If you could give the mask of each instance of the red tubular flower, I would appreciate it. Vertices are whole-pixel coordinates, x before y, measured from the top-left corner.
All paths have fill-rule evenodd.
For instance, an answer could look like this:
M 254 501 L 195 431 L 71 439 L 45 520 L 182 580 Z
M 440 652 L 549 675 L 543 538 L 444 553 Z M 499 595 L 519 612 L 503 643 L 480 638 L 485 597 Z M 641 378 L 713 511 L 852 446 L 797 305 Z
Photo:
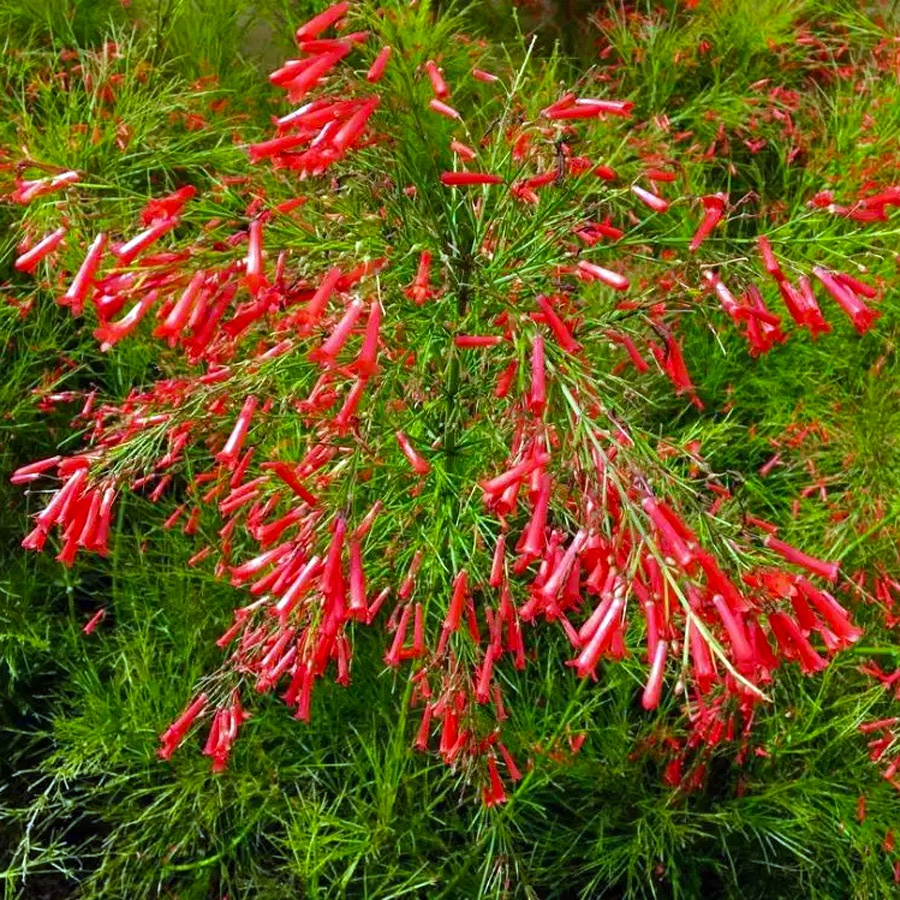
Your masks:
M 813 674 L 827 667 L 827 661 L 818 654 L 804 636 L 796 622 L 784 613 L 778 612 L 771 612 L 768 617 L 768 621 L 770 629 L 784 655 L 789 658 L 798 658 L 802 671 L 806 674 Z
M 258 402 L 256 397 L 251 395 L 246 398 L 230 435 L 224 447 L 215 457 L 218 462 L 226 466 L 232 466 L 236 464 L 245 440 L 252 417 L 257 407 Z
M 655 601 L 651 599 L 646 599 L 643 604 L 647 631 L 646 637 L 647 645 L 647 657 L 649 661 L 653 660 L 656 653 L 656 649 L 660 639 L 660 633 L 661 627 L 659 607 Z M 649 557 L 648 561 L 653 558 Z
M 347 55 L 351 49 L 350 45 L 340 45 L 333 51 L 319 55 L 307 61 L 303 61 L 304 64 L 302 70 L 283 85 L 288 91 L 289 100 L 294 103 L 299 102 L 318 83 L 319 79 L 323 76 Z
M 478 68 L 472 68 L 472 74 L 475 79 L 485 83 L 494 83 L 500 80 L 499 78 L 491 73 Z
M 754 659 L 754 653 L 749 642 L 743 620 L 730 609 L 722 596 L 717 594 L 712 599 L 726 632 L 739 669 L 745 670 L 751 667 Z
M 433 99 L 429 101 L 429 108 L 433 111 L 447 118 L 458 120 L 461 120 L 461 115 L 457 110 L 438 99 Z
M 836 276 L 821 267 L 817 266 L 811 271 L 842 308 L 851 320 L 859 333 L 863 334 L 870 330 L 875 320 L 880 317 L 880 312 L 872 309 L 862 302 L 851 289 Z
M 488 703 L 491 697 L 490 687 L 493 674 L 493 669 L 495 658 L 499 651 L 492 645 L 487 648 L 483 662 L 479 670 L 475 694 L 476 703 L 483 704 Z
M 610 603 L 606 612 L 598 626 L 589 639 L 587 644 L 573 663 L 578 677 L 583 678 L 589 675 L 594 676 L 594 671 L 601 655 L 607 647 L 614 629 L 618 623 L 618 618 L 624 606 L 624 599 L 620 596 L 615 596 Z
M 573 538 L 566 551 L 537 593 L 547 606 L 555 603 L 556 599 L 574 568 L 577 574 L 576 560 L 584 546 L 587 539 L 587 533 L 581 529 Z
M 806 598 L 801 592 L 794 590 L 791 594 L 789 599 L 796 619 L 804 635 L 807 636 L 813 631 L 822 630 L 822 625 Z
M 358 357 L 353 367 L 362 378 L 369 378 L 377 372 L 377 360 L 379 333 L 383 312 L 380 303 L 376 300 L 371 307 L 362 346 Z
M 673 335 L 669 334 L 666 337 L 666 346 L 665 351 L 661 351 L 655 344 L 651 344 L 651 350 L 663 370 L 675 386 L 677 394 L 687 393 L 696 407 L 702 409 L 703 405 L 697 396 L 688 372 L 680 344 Z
M 645 372 L 649 370 L 649 365 L 641 355 L 632 339 L 629 335 L 619 332 L 609 331 L 605 333 L 610 339 L 624 347 L 632 363 L 639 372 Z
M 90 502 L 83 524 L 77 539 L 77 545 L 87 549 L 93 549 L 98 534 L 102 495 L 102 490 L 94 489 L 89 492 Z M 166 486 L 166 477 L 160 480 L 160 484 Z
M 427 475 L 431 470 L 431 466 L 412 446 L 407 436 L 401 431 L 397 431 L 395 435 L 403 453 L 415 471 L 421 475 Z
M 342 561 L 343 547 L 347 529 L 346 520 L 340 515 L 334 522 L 333 533 L 327 556 L 323 567 L 319 586 L 324 596 L 330 600 L 337 599 L 339 607 L 343 608 L 344 588 Z
M 892 185 L 880 192 L 866 197 L 860 203 L 867 208 L 883 207 L 887 205 L 894 206 L 900 206 L 900 185 Z
M 537 188 L 546 186 L 552 184 L 556 181 L 558 174 L 555 169 L 551 169 L 545 172 L 527 179 L 522 183 L 529 188 Z
M 204 709 L 208 701 L 207 693 L 201 693 L 181 714 L 160 737 L 161 746 L 157 755 L 162 759 L 170 759 L 173 753 L 182 742 L 189 728 Z
M 449 96 L 450 91 L 440 71 L 434 61 L 428 60 L 425 64 L 425 68 L 431 83 L 435 96 L 441 100 Z
M 641 201 L 653 211 L 661 214 L 666 212 L 669 204 L 665 199 L 637 185 L 632 185 L 631 190 Z
M 96 236 L 90 247 L 83 263 L 62 299 L 60 303 L 71 308 L 73 315 L 80 315 L 83 310 L 85 299 L 92 286 L 103 253 L 106 246 L 107 239 L 105 234 L 101 233 Z
M 419 658 L 424 655 L 426 650 L 424 628 L 424 610 L 421 602 L 416 602 L 414 609 L 413 644 L 410 650 L 403 655 L 411 659 Z
M 106 612 L 106 608 L 101 608 L 93 615 L 83 627 L 82 630 L 85 635 L 91 635 L 99 623 L 105 618 Z
M 314 324 L 321 316 L 331 295 L 336 288 L 343 274 L 339 268 L 333 266 L 328 272 L 303 311 L 304 317 L 308 324 Z
M 758 246 L 767 272 L 780 282 L 784 277 L 782 271 L 774 255 L 769 239 L 764 235 L 758 235 Z
M 801 275 L 798 280 L 799 290 L 799 301 L 801 305 L 805 327 L 809 328 L 812 337 L 816 338 L 818 334 L 830 332 L 832 328 L 825 319 L 820 308 L 809 279 L 805 275 Z
M 749 302 L 747 321 L 747 335 L 751 345 L 750 351 L 752 356 L 767 352 L 776 343 L 782 343 L 787 340 L 787 336 L 780 328 L 781 321 L 780 317 L 772 313 L 767 307 L 760 291 L 753 283 L 746 288 L 745 297 Z
M 576 95 L 572 92 L 568 92 L 562 97 L 541 111 L 542 116 L 547 117 L 547 114 L 556 111 L 556 110 L 570 107 L 575 103 Z
M 405 640 L 412 609 L 411 604 L 406 604 L 401 614 L 391 647 L 386 653 L 384 658 L 385 664 L 391 667 L 395 667 L 399 666 L 401 659 L 401 652 Z
M 333 421 L 336 428 L 342 433 L 349 425 L 351 420 L 355 414 L 362 397 L 366 384 L 366 379 L 362 378 L 358 378 L 348 392 L 343 405 Z
M 569 94 L 560 101 L 542 110 L 541 115 L 551 120 L 561 120 L 591 118 L 597 117 L 607 114 L 624 117 L 630 117 L 634 104 L 630 101 L 615 101 L 587 98 L 574 99 L 574 95 Z
M 270 565 L 287 556 L 294 547 L 290 542 L 286 542 L 276 547 L 262 553 L 239 566 L 230 568 L 232 586 L 237 586 L 249 580 L 257 575 Z
M 746 314 L 740 307 L 732 293 L 715 272 L 707 269 L 704 273 L 704 278 L 714 290 L 724 311 L 731 317 L 733 321 L 738 322 L 747 317 Z
M 778 526 L 750 514 L 745 514 L 744 519 L 746 523 L 754 526 L 764 531 L 769 534 L 774 534 L 778 531 Z
M 545 321 L 553 332 L 560 347 L 568 353 L 576 353 L 580 348 L 566 325 L 559 316 L 553 306 L 550 298 L 541 294 L 536 297 L 536 302 L 543 312 Z
M 515 199 L 535 205 L 540 202 L 540 198 L 536 192 L 528 186 L 526 182 L 519 181 L 514 183 L 510 187 L 510 193 Z
M 461 746 L 460 738 L 465 738 L 465 732 L 460 736 L 459 731 L 459 715 L 456 707 L 452 703 L 446 702 L 443 707 L 442 714 L 442 724 L 439 748 L 440 753 L 447 764 L 451 764 L 453 760 L 458 753 Z
M 503 742 L 498 742 L 498 746 L 504 761 L 509 776 L 513 782 L 521 780 L 522 775 L 508 749 Z
M 456 335 L 454 338 L 454 345 L 461 348 L 484 348 L 496 346 L 504 342 L 504 338 L 496 335 Z
M 356 140 L 363 131 L 369 119 L 381 101 L 377 95 L 363 103 L 360 107 L 340 128 L 331 140 L 331 147 L 339 154 L 343 154 Z
M 445 650 L 450 634 L 458 629 L 463 611 L 468 597 L 468 586 L 467 571 L 463 568 L 457 575 L 454 580 L 450 604 L 442 627 L 442 631 L 436 653 L 441 656 Z
M 297 474 L 295 469 L 286 463 L 279 461 L 270 461 L 262 463 L 261 468 L 264 470 L 270 470 L 282 481 L 302 500 L 311 506 L 317 505 L 317 499 L 303 484 Z
M 32 181 L 16 180 L 16 190 L 8 196 L 12 202 L 27 204 L 36 198 L 63 188 L 80 181 L 80 174 L 75 171 L 68 171 L 51 178 L 40 179 Z
M 652 661 L 650 672 L 642 696 L 642 705 L 645 710 L 650 710 L 656 708 L 660 702 L 667 651 L 667 642 L 659 641 L 656 646 Z
M 298 42 L 314 39 L 345 16 L 350 7 L 350 2 L 340 2 L 331 6 L 321 13 L 311 18 L 296 30 L 295 37 Z
M 772 535 L 767 535 L 763 542 L 764 546 L 772 550 L 789 563 L 800 566 L 813 574 L 818 575 L 832 583 L 837 581 L 839 573 L 839 564 L 827 562 L 811 556 L 788 544 L 776 538 Z
M 441 174 L 440 179 L 441 183 L 446 186 L 494 185 L 503 183 L 503 179 L 499 176 L 485 173 L 460 171 L 446 171 Z
M 30 249 L 18 257 L 14 263 L 14 267 L 19 271 L 31 274 L 40 261 L 57 249 L 67 232 L 66 228 L 61 227 L 45 237 Z
M 604 591 L 602 597 L 604 598 L 599 602 L 594 610 L 582 624 L 578 631 L 578 642 L 576 646 L 585 646 L 591 639 L 606 617 L 613 600 L 613 596 L 608 591 Z
M 30 463 L 15 470 L 10 479 L 11 484 L 22 484 L 36 480 L 44 473 L 55 467 L 63 458 L 57 455 Z
M 758 676 L 761 681 L 771 681 L 771 672 L 778 668 L 780 660 L 773 652 L 765 633 L 758 622 L 750 621 L 747 629 L 754 656 L 754 661 L 757 667 Z
M 801 576 L 796 579 L 795 583 L 837 636 L 846 643 L 854 643 L 862 636 L 863 631 L 852 624 L 850 620 L 850 614 L 830 593 L 818 589 L 805 578 Z
M 411 286 L 404 290 L 404 294 L 411 299 L 418 305 L 422 305 L 425 301 L 435 295 L 429 286 L 431 259 L 431 253 L 426 250 L 421 252 L 416 276 Z
M 835 272 L 834 276 L 841 284 L 853 293 L 863 296 L 869 299 L 875 299 L 878 295 L 877 290 L 869 285 L 845 273 Z
M 504 516 L 508 515 L 516 508 L 519 491 L 522 486 L 522 482 L 516 482 L 508 486 L 499 497 L 485 498 L 486 505 L 500 516 Z
M 309 358 L 314 361 L 318 361 L 324 365 L 331 365 L 349 337 L 364 308 L 364 302 L 356 297 L 348 306 L 343 316 L 336 326 L 327 340 L 318 348 L 309 353 Z
M 806 312 L 807 304 L 796 288 L 786 278 L 782 277 L 778 279 L 778 288 L 788 312 L 795 324 L 799 327 L 808 327 Z
M 497 385 L 494 393 L 497 398 L 503 398 L 507 396 L 518 371 L 518 361 L 513 359 L 501 373 L 497 381 Z
M 217 710 L 207 741 L 202 752 L 213 759 L 212 772 L 217 773 L 223 771 L 227 766 L 228 759 L 239 728 L 242 723 L 248 716 L 241 708 L 238 692 L 235 690 L 232 695 L 230 706 Z
M 625 232 L 621 229 L 611 224 L 611 220 L 608 215 L 602 222 L 589 222 L 583 227 L 574 232 L 591 247 L 605 238 L 615 241 L 619 240 L 624 236 Z
M 94 336 L 101 344 L 101 351 L 107 351 L 116 343 L 132 332 L 137 326 L 148 310 L 158 299 L 158 291 L 150 291 L 135 304 L 127 314 L 115 322 L 102 323 L 94 332 Z
M 247 286 L 250 292 L 255 295 L 265 283 L 265 277 L 262 270 L 262 221 L 257 218 L 252 221 L 249 226 L 248 249 L 245 265 L 245 278 Z
M 177 219 L 171 218 L 156 223 L 152 225 L 126 243 L 114 248 L 112 252 L 117 258 L 119 266 L 127 266 L 146 249 L 178 224 Z
M 490 586 L 496 588 L 502 584 L 504 576 L 504 566 L 506 542 L 506 538 L 505 534 L 501 534 L 497 540 L 492 559 L 492 563 L 489 581 Z
M 484 788 L 482 797 L 485 808 L 490 808 L 499 805 L 507 800 L 504 787 L 500 778 L 495 756 L 491 753 L 487 757 L 487 762 L 489 778 L 489 784 Z
M 197 192 L 195 187 L 187 185 L 164 197 L 151 199 L 141 213 L 141 223 L 146 226 L 151 225 L 158 221 L 174 218 L 180 214 L 185 204 L 195 196 Z
M 891 717 L 860 724 L 857 729 L 864 734 L 868 734 L 879 730 L 892 728 L 900 722 L 900 718 L 896 717 Z
M 434 714 L 434 705 L 431 703 L 427 703 L 424 708 L 416 739 L 413 745 L 415 749 L 423 752 L 427 751 L 430 732 L 431 721 Z
M 298 46 L 302 53 L 313 55 L 318 55 L 355 44 L 364 43 L 368 35 L 368 32 L 356 32 L 339 38 L 324 38 L 299 41 Z
M 153 330 L 154 337 L 166 337 L 170 347 L 175 345 L 178 336 L 186 326 L 195 303 L 205 283 L 207 274 L 204 270 L 199 270 L 192 278 L 185 290 L 172 307 L 164 321 Z
M 256 163 L 266 158 L 278 155 L 309 143 L 309 136 L 305 133 L 283 136 L 249 145 L 248 152 L 251 162 Z
M 453 139 L 450 144 L 450 149 L 464 161 L 468 162 L 476 158 L 476 151 L 455 139 Z
M 692 618 L 688 627 L 689 647 L 693 664 L 693 676 L 698 688 L 701 693 L 708 693 L 715 680 L 715 672 L 708 644 L 701 634 Z
M 658 533 L 662 540 L 664 551 L 671 555 L 682 569 L 688 570 L 692 567 L 695 559 L 693 549 L 696 545 L 696 541 L 689 537 L 690 533 L 686 528 L 680 529 L 673 524 L 674 514 L 663 504 L 652 497 L 646 497 L 642 502 L 642 507 L 656 528 Z
M 365 578 L 362 562 L 361 544 L 359 538 L 353 538 L 350 543 L 350 564 L 349 568 L 350 584 L 349 588 L 350 604 L 348 611 L 348 616 L 366 622 L 368 615 Z
M 620 291 L 628 289 L 629 285 L 629 281 L 625 276 L 585 260 L 580 260 L 577 265 L 578 274 L 581 279 L 588 281 L 598 280 L 610 287 Z
M 314 580 L 321 572 L 322 560 L 318 555 L 313 555 L 293 580 L 287 589 L 273 608 L 281 623 L 284 624 L 294 608 L 312 584 Z
M 552 479 L 549 474 L 543 473 L 540 479 L 537 496 L 535 500 L 532 516 L 526 529 L 523 533 L 523 539 L 517 549 L 525 565 L 539 558 L 543 552 L 544 546 L 544 535 L 552 485 Z
M 689 246 L 689 252 L 695 252 L 709 235 L 721 219 L 728 201 L 728 195 L 723 192 L 706 196 L 700 198 L 705 210 L 703 220 L 694 235 Z
M 546 405 L 546 382 L 543 339 L 541 335 L 535 335 L 532 344 L 531 367 L 531 388 L 529 398 L 529 407 L 533 415 L 540 417 Z
M 369 531 L 375 519 L 383 509 L 383 503 L 380 499 L 375 501 L 357 528 L 354 535 L 358 539 L 362 539 Z
M 366 77 L 367 81 L 371 83 L 376 83 L 380 81 L 383 76 L 393 49 L 389 46 L 385 46 L 381 50 L 368 71 Z
M 405 601 L 411 596 L 415 587 L 415 583 L 417 575 L 424 557 L 424 551 L 420 549 L 415 552 L 411 561 L 406 574 L 397 593 L 400 599 Z

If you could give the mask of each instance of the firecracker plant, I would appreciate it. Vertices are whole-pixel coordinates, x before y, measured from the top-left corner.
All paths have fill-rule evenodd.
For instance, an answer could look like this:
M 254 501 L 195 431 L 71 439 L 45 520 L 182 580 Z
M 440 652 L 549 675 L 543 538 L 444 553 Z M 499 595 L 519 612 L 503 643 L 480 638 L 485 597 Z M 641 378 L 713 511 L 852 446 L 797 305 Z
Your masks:
M 642 152 L 632 104 L 585 82 L 558 90 L 535 78 L 528 54 L 516 66 L 502 66 L 437 20 L 433 46 L 409 45 L 406 19 L 428 10 L 384 13 L 340 2 L 297 28 L 298 55 L 269 76 L 287 95 L 271 137 L 246 147 L 250 161 L 273 175 L 212 189 L 228 212 L 207 222 L 190 215 L 198 189 L 190 183 L 145 205 L 131 234 L 108 234 L 102 223 L 57 302 L 88 320 L 103 352 L 143 329 L 159 341 L 159 380 L 135 387 L 120 404 L 90 394 L 74 422 L 86 434 L 81 450 L 21 466 L 12 481 L 39 488 L 57 481 L 22 545 L 37 551 L 56 544 L 58 561 L 72 566 L 79 551 L 106 553 L 118 495 L 136 490 L 166 509 L 165 525 L 197 537 L 190 565 L 209 565 L 245 596 L 218 642 L 225 660 L 161 737 L 160 756 L 167 760 L 199 723 L 207 725 L 203 751 L 221 771 L 244 721 L 248 694 L 277 691 L 299 720 L 309 721 L 317 680 L 351 681 L 354 634 L 367 626 L 387 631 L 384 661 L 407 679 L 402 701 L 418 710 L 416 746 L 470 772 L 487 806 L 502 803 L 522 772 L 504 740 L 503 666 L 525 667 L 547 627 L 564 631 L 577 678 L 602 678 L 602 666 L 635 652 L 647 659 L 641 705 L 654 710 L 667 689 L 678 693 L 689 727 L 664 776 L 674 786 L 703 776 L 702 749 L 750 732 L 755 711 L 780 666 L 793 661 L 812 675 L 862 634 L 832 591 L 841 569 L 780 539 L 777 527 L 741 508 L 721 476 L 700 463 L 683 475 L 668 467 L 648 435 L 628 421 L 646 380 L 662 377 L 702 411 L 679 336 L 681 319 L 701 314 L 744 335 L 750 355 L 763 354 L 801 328 L 823 335 L 842 314 L 864 335 L 877 321 L 879 288 L 819 258 L 801 260 L 758 220 L 735 259 L 707 238 L 726 229 L 737 200 L 724 191 L 693 197 L 666 190 L 675 173 Z M 36 175 L 25 160 L 8 199 L 23 205 L 78 186 L 77 170 Z M 833 211 L 854 218 L 884 218 L 900 201 L 900 188 L 888 185 Z M 23 246 L 15 268 L 54 267 L 65 224 Z M 688 246 L 666 239 L 666 217 L 673 204 L 697 221 Z M 439 38 L 457 46 L 438 54 Z
M 889 552 L 868 576 L 843 565 L 878 528 L 858 524 L 861 508 L 889 521 L 896 501 L 876 486 L 858 504 L 831 472 L 836 454 L 855 466 L 860 450 L 842 445 L 843 410 L 805 416 L 801 390 L 795 424 L 769 440 L 755 473 L 736 472 L 735 421 L 756 453 L 767 399 L 740 381 L 727 402 L 704 390 L 703 358 L 719 352 L 728 366 L 776 368 L 837 341 L 866 355 L 893 325 L 894 284 L 867 271 L 864 259 L 889 259 L 900 203 L 896 162 L 809 192 L 803 205 L 786 206 L 764 176 L 768 153 L 811 168 L 820 114 L 789 86 L 759 82 L 742 125 L 678 110 L 677 64 L 649 100 L 633 82 L 625 46 L 654 14 L 596 15 L 586 26 L 599 44 L 599 65 L 580 76 L 526 35 L 508 47 L 469 37 L 463 15 L 418 4 L 340 2 L 293 26 L 297 51 L 268 77 L 278 95 L 267 134 L 239 120 L 208 77 L 195 84 L 204 108 L 170 110 L 184 141 L 222 155 L 222 172 L 188 166 L 141 186 L 127 162 L 146 140 L 116 109 L 132 80 L 116 43 L 89 59 L 72 52 L 60 79 L 67 91 L 78 78 L 112 129 L 85 140 L 86 166 L 62 166 L 6 148 L 4 200 L 22 221 L 12 269 L 43 292 L 10 299 L 23 319 L 54 303 L 93 344 L 94 365 L 112 365 L 136 343 L 142 352 L 123 391 L 45 386 L 39 401 L 48 415 L 75 409 L 58 453 L 20 465 L 10 476 L 31 503 L 32 523 L 21 547 L 51 554 L 66 569 L 114 552 L 122 521 L 150 505 L 162 530 L 189 543 L 184 572 L 207 572 L 233 589 L 234 613 L 219 629 L 220 665 L 185 687 L 184 707 L 159 725 L 158 764 L 199 750 L 221 774 L 264 694 L 280 698 L 299 730 L 321 713 L 325 681 L 354 690 L 361 679 L 390 677 L 402 738 L 458 775 L 461 795 L 500 815 L 533 775 L 535 753 L 560 763 L 576 757 L 592 730 L 574 711 L 623 667 L 633 681 L 635 705 L 653 724 L 625 751 L 655 761 L 659 782 L 672 795 L 703 791 L 722 752 L 739 766 L 770 753 L 755 734 L 784 677 L 817 676 L 864 643 L 873 603 L 893 628 L 900 580 Z M 552 665 L 576 684 L 549 747 L 537 747 L 514 727 L 521 695 L 529 670 Z M 885 782 L 900 791 L 897 717 L 872 718 L 857 725 Z M 795 504 L 821 502 L 815 532 L 794 530 L 759 485 L 798 472 Z M 837 38 L 815 36 L 784 67 L 825 83 L 841 67 Z M 112 136 L 124 161 L 107 175 L 89 165 L 91 150 Z M 358 670 L 356 647 L 378 635 L 382 671 Z M 898 675 L 871 659 L 862 672 L 894 690 Z M 111 626 L 100 603 L 82 624 L 86 636 Z M 718 65 L 701 42 L 685 70 Z M 887 71 L 895 58 L 886 43 L 874 50 L 875 71 Z M 674 420 L 706 440 L 666 438 Z M 825 554 L 821 534 L 844 527 Z M 115 200 L 96 201 L 115 182 Z

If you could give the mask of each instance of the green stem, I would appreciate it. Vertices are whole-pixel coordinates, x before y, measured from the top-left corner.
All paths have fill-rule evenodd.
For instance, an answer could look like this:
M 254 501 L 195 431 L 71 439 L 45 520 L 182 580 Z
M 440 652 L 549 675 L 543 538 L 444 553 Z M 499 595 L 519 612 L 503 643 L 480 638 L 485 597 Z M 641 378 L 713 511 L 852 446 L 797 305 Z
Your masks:
M 458 425 L 459 421 L 458 399 L 461 377 L 460 356 L 456 347 L 450 343 L 446 379 L 446 400 L 443 427 L 444 452 L 447 458 L 448 469 L 452 471 L 455 465 L 459 433 Z M 467 251 L 460 261 L 459 273 L 456 280 L 458 288 L 457 299 L 457 315 L 460 320 L 465 317 L 471 297 L 471 287 L 469 283 L 472 269 L 471 253 Z
M 253 828 L 259 818 L 258 814 L 251 821 L 228 845 L 215 855 L 188 863 L 172 864 L 163 864 L 161 868 L 162 872 L 184 872 L 209 867 L 220 861 L 240 844 Z

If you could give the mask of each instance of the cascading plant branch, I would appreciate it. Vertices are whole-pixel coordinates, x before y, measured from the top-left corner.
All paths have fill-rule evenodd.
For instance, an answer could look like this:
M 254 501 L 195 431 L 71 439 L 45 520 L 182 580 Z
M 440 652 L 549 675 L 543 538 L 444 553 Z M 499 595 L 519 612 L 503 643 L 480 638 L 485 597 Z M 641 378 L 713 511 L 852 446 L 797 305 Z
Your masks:
M 638 408 L 662 374 L 699 409 L 678 336 L 684 320 L 699 313 L 743 333 L 754 356 L 789 336 L 763 294 L 780 295 L 795 326 L 817 333 L 829 329 L 806 273 L 793 285 L 778 262 L 784 248 L 759 235 L 760 260 L 724 252 L 729 196 L 665 197 L 666 162 L 644 156 L 632 104 L 587 83 L 562 93 L 525 52 L 517 64 L 499 62 L 486 45 L 457 35 L 458 19 L 429 11 L 339 3 L 297 29 L 298 55 L 269 77 L 287 96 L 271 139 L 248 146 L 251 169 L 213 194 L 221 209 L 243 197 L 240 222 L 221 215 L 198 222 L 204 199 L 191 184 L 148 204 L 134 236 L 97 233 L 58 301 L 89 321 L 104 350 L 136 333 L 157 340 L 160 379 L 117 402 L 91 398 L 75 421 L 87 434 L 82 451 L 19 468 L 14 482 L 60 481 L 23 545 L 37 551 L 60 536 L 58 559 L 71 566 L 79 549 L 105 553 L 116 496 L 131 489 L 170 507 L 164 527 L 181 529 L 200 543 L 189 565 L 208 564 L 247 596 L 219 641 L 226 661 L 161 737 L 160 756 L 168 759 L 199 721 L 210 720 L 203 752 L 224 769 L 251 691 L 278 692 L 301 721 L 311 718 L 314 684 L 325 676 L 350 684 L 354 633 L 367 626 L 386 630 L 384 663 L 409 677 L 403 701 L 420 712 L 415 745 L 465 772 L 490 807 L 522 775 L 507 745 L 501 666 L 525 668 L 540 626 L 563 630 L 575 676 L 588 680 L 632 649 L 646 656 L 643 708 L 657 708 L 667 685 L 682 696 L 684 740 L 668 748 L 667 782 L 696 784 L 705 752 L 729 739 L 745 752 L 755 709 L 779 665 L 792 660 L 812 674 L 861 634 L 827 587 L 838 581 L 840 569 L 779 540 L 774 526 L 745 512 L 713 471 L 696 479 L 676 474 L 638 423 Z M 876 318 L 869 285 L 817 263 L 810 274 L 865 332 Z M 47 193 L 79 190 L 76 172 L 17 183 L 11 200 L 31 204 Z M 40 274 L 59 251 L 63 227 L 23 250 L 16 267 Z M 688 251 L 665 223 L 676 203 L 697 219 Z

